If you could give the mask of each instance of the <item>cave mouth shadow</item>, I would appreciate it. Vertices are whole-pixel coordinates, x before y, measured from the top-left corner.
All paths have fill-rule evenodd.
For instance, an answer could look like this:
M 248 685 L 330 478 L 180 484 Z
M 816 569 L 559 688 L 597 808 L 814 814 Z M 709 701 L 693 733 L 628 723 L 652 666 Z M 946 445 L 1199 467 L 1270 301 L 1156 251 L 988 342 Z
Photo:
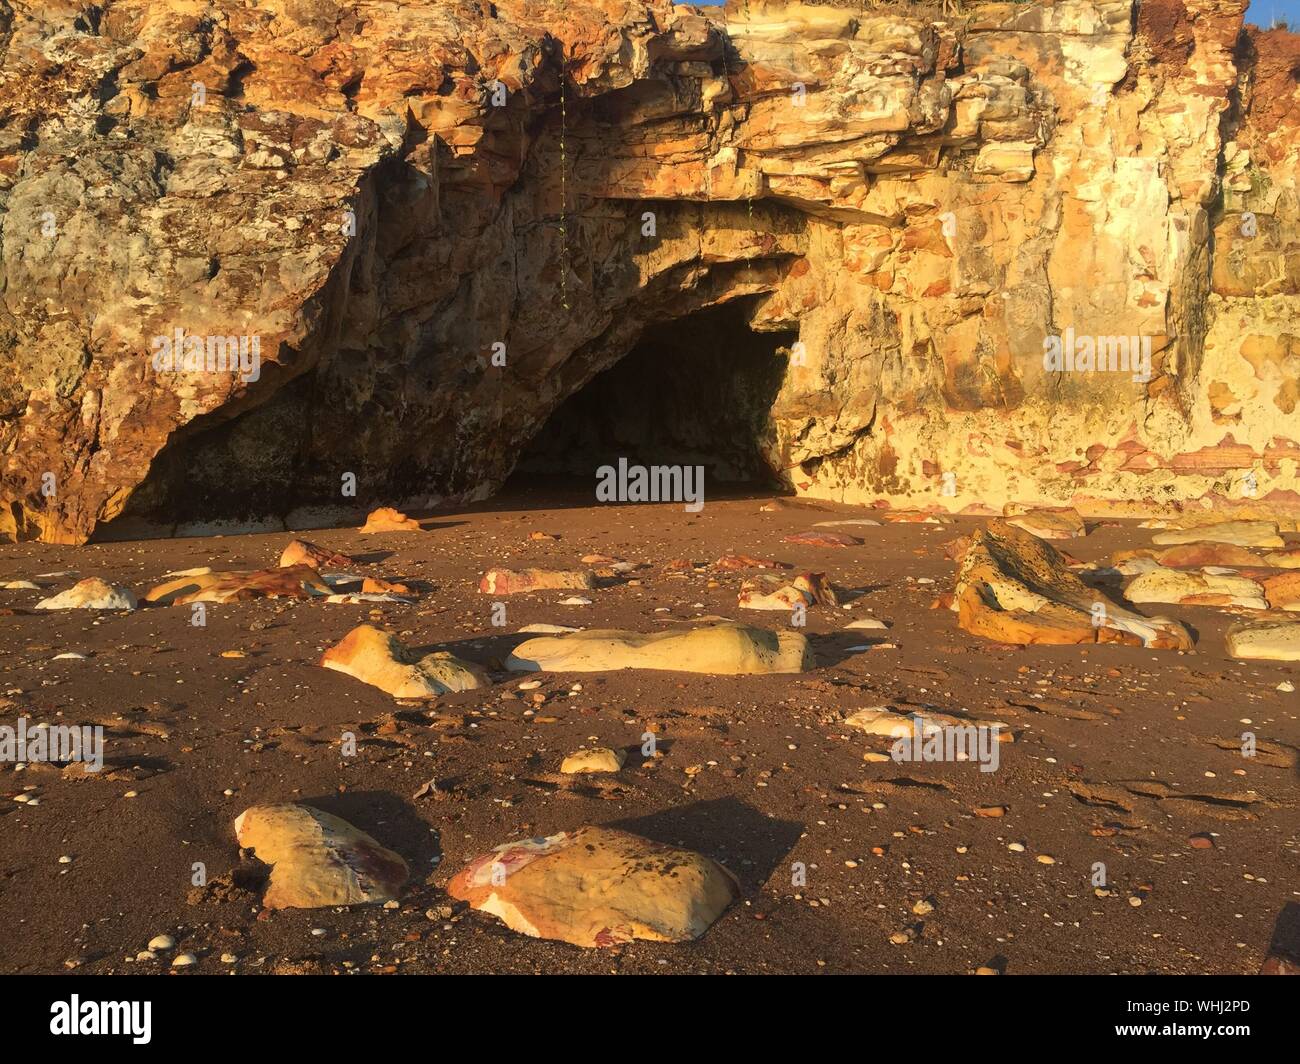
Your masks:
M 529 483 L 586 485 L 589 497 L 600 466 L 618 467 L 620 459 L 630 465 L 704 467 L 706 503 L 709 497 L 782 493 L 785 489 L 767 455 L 775 439 L 770 413 L 787 371 L 788 347 L 797 340 L 797 332 L 756 332 L 747 324 L 751 300 L 737 300 L 647 327 L 629 352 L 562 402 L 522 450 L 506 491 L 524 491 Z
M 785 861 L 800 839 L 805 827 L 797 822 L 773 818 L 733 797 L 692 802 L 653 813 L 619 820 L 607 825 L 667 845 L 696 851 L 721 862 L 736 876 L 746 894 L 758 892 Z

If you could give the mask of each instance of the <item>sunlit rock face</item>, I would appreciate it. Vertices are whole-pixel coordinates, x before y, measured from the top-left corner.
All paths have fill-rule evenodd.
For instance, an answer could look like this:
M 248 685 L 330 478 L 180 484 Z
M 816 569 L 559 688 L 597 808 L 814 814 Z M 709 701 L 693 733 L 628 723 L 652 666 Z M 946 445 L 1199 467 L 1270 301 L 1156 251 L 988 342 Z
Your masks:
M 1231 512 L 1300 514 L 1300 193 L 1300 37 L 1243 28 L 1244 0 L 976 4 L 943 18 L 916 7 L 733 2 L 724 11 L 627 2 L 416 0 L 130 0 L 0 3 L 0 270 L 0 535 L 77 543 L 96 533 L 305 518 L 349 507 L 478 499 L 496 490 L 554 411 L 655 329 L 730 302 L 749 331 L 781 336 L 766 422 L 753 430 L 766 469 L 801 494 L 854 502 L 999 510 L 1010 500 L 1074 505 L 1082 512 L 1150 512 L 1188 503 Z

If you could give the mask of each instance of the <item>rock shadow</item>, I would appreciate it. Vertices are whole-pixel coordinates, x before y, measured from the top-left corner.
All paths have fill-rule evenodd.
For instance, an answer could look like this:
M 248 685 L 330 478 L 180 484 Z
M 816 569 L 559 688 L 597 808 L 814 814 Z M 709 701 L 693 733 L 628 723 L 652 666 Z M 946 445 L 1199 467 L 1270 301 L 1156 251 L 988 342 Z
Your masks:
M 733 797 L 701 801 L 615 822 L 607 826 L 631 832 L 661 843 L 698 851 L 722 863 L 737 876 L 746 895 L 758 891 L 785 861 L 803 833 L 803 824 L 772 818 Z

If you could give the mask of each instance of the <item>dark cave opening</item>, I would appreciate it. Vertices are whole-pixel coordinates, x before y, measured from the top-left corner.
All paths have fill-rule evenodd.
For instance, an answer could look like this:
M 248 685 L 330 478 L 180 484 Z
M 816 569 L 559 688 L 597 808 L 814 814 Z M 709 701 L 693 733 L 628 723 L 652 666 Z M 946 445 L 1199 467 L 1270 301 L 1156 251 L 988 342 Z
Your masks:
M 757 333 L 749 328 L 744 304 L 739 300 L 647 328 L 635 346 L 613 366 L 597 375 L 560 405 L 521 453 L 512 483 L 543 477 L 593 481 L 598 468 L 625 460 L 630 466 L 704 466 L 705 484 L 775 488 L 780 482 L 766 455 L 772 439 L 770 412 L 785 374 L 787 359 L 778 349 L 792 345 L 798 337 L 794 332 Z

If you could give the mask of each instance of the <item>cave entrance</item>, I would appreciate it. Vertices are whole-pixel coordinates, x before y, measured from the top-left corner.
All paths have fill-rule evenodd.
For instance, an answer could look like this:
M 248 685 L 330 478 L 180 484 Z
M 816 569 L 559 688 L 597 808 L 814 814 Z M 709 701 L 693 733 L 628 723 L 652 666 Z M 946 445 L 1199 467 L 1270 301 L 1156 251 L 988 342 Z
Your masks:
M 599 466 L 617 466 L 621 457 L 631 466 L 704 466 L 705 494 L 738 493 L 747 487 L 767 492 L 781 484 L 766 455 L 773 436 L 769 415 L 786 370 L 787 358 L 777 350 L 792 345 L 798 337 L 794 332 L 757 333 L 748 327 L 745 301 L 736 301 L 646 328 L 635 346 L 613 366 L 599 374 L 561 404 L 524 449 L 515 468 L 515 484 L 560 477 L 576 488 L 580 477 L 589 491 Z

